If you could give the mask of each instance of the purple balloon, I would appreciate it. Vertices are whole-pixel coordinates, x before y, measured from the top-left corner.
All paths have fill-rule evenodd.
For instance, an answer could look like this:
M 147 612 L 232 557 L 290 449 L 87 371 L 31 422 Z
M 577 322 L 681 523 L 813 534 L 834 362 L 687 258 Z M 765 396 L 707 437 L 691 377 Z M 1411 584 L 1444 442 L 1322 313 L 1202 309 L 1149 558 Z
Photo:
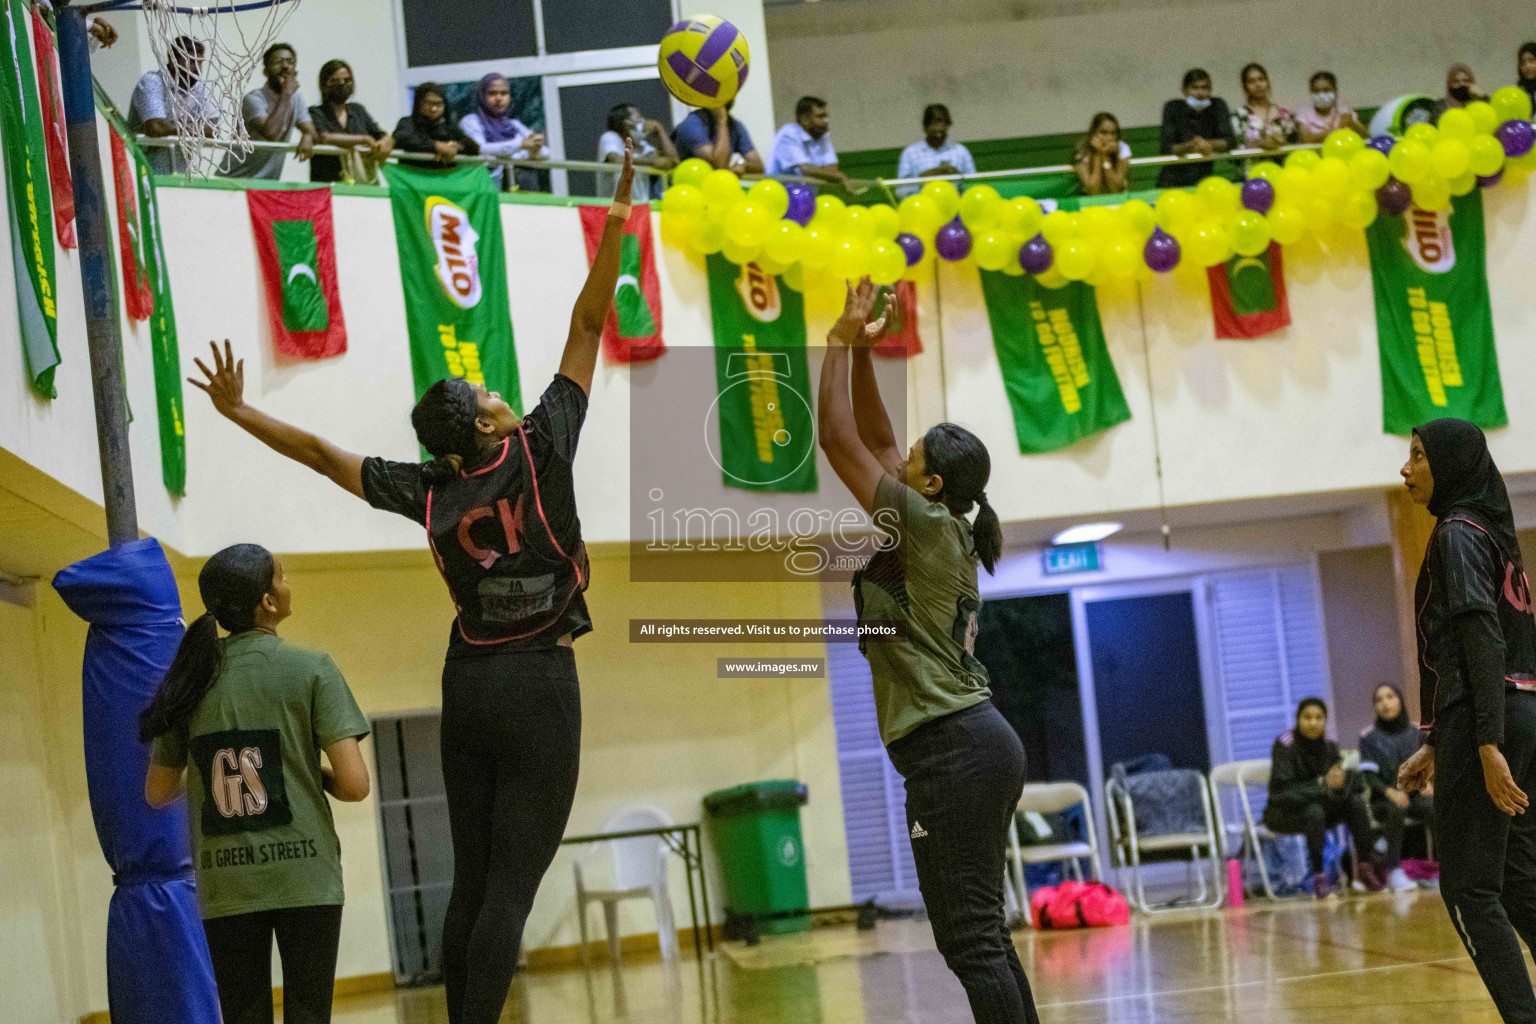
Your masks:
M 1376 196 L 1380 209 L 1389 215 L 1398 216 L 1406 212 L 1412 202 L 1412 192 L 1408 185 L 1395 178 L 1389 178 L 1385 184 L 1376 190 Z
M 972 238 L 969 231 L 957 216 L 938 231 L 936 239 L 936 250 L 939 256 L 948 261 L 960 261 L 970 254 L 972 246 Z
M 1181 261 L 1181 247 L 1176 239 L 1159 227 L 1150 236 L 1144 248 L 1144 258 L 1148 267 L 1157 273 L 1165 273 L 1174 269 Z
M 909 267 L 917 264 L 923 257 L 925 248 L 921 239 L 913 234 L 904 232 L 897 235 L 895 241 L 901 248 L 905 255 L 906 262 Z
M 1536 144 L 1536 129 L 1530 121 L 1510 120 L 1498 126 L 1494 133 L 1502 145 L 1507 157 L 1516 158 L 1526 155 Z
M 1367 142 L 1367 146 L 1380 152 L 1384 155 L 1389 155 L 1396 141 L 1392 135 L 1386 134 L 1382 134 L 1373 137 Z
M 1497 184 L 1501 181 L 1503 173 L 1501 169 L 1490 176 L 1477 176 L 1477 183 L 1480 188 L 1486 188 L 1491 187 Z
M 1019 261 L 1022 268 L 1031 274 L 1040 274 L 1049 270 L 1053 263 L 1054 257 L 1052 246 L 1042 235 L 1037 234 L 1023 245 L 1019 252 Z
M 1253 178 L 1244 182 L 1241 188 L 1241 202 L 1246 209 L 1263 215 L 1269 211 L 1275 200 L 1275 190 L 1270 182 L 1261 178 Z
M 785 218 L 796 222 L 804 226 L 809 223 L 815 213 L 815 193 L 813 189 L 800 183 L 790 183 L 786 185 L 786 190 L 789 194 L 789 203 Z

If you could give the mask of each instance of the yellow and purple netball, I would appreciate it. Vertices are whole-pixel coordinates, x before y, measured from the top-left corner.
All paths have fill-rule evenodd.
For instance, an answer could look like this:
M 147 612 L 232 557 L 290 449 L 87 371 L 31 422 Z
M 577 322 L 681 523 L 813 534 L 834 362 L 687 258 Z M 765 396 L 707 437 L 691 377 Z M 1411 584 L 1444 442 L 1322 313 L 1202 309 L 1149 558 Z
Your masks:
M 659 44 L 658 66 L 661 79 L 673 96 L 686 105 L 698 107 L 721 107 L 735 98 L 748 75 L 750 58 L 746 39 L 734 25 L 714 15 L 696 15 L 672 25 Z

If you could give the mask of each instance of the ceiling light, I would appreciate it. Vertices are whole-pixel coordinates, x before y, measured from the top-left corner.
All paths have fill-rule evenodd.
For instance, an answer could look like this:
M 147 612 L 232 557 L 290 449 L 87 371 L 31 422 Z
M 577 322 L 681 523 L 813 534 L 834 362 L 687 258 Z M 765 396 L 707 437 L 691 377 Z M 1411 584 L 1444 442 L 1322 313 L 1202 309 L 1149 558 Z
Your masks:
M 1052 545 L 1062 545 L 1093 542 L 1102 540 L 1122 530 L 1122 524 L 1114 522 L 1083 524 L 1069 528 L 1056 534 L 1052 539 Z

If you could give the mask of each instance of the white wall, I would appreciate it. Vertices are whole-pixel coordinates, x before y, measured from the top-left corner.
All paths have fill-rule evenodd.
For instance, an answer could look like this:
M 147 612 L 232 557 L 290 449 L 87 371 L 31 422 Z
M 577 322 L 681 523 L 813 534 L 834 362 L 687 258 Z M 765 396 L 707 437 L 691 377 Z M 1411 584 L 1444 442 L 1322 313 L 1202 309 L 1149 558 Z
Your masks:
M 1306 100 L 1309 74 L 1324 67 L 1338 74 L 1344 102 L 1368 106 L 1407 92 L 1441 93 L 1448 63 L 1469 61 L 1485 89 L 1513 82 L 1516 48 L 1536 33 L 1536 11 L 1522 0 L 1476 0 L 1450 5 L 1427 0 L 1252 0 L 1222 3 L 1187 0 L 1082 0 L 1042 3 L 1001 0 L 841 0 L 771 7 L 767 18 L 774 73 L 774 110 L 781 122 L 792 118 L 795 99 L 808 92 L 830 99 L 834 141 L 843 149 L 884 148 L 917 141 L 922 106 L 936 101 L 950 105 L 958 140 L 977 140 L 1085 130 L 1094 111 L 1111 110 L 1127 125 L 1157 124 L 1162 103 L 1177 94 L 1184 70 L 1201 65 L 1213 75 L 1217 94 L 1240 103 L 1239 69 L 1253 59 L 1267 65 L 1277 101 L 1295 110 Z

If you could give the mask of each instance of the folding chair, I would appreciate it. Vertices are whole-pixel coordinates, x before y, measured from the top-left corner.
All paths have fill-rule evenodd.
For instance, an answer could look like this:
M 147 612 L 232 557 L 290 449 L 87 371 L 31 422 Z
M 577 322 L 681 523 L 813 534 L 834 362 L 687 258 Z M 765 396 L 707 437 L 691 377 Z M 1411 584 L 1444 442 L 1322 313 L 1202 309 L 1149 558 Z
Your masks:
M 1141 912 L 1151 914 L 1193 907 L 1213 909 L 1221 905 L 1225 893 L 1211 792 L 1204 776 L 1192 770 L 1176 769 L 1180 774 L 1188 773 L 1186 784 L 1197 787 L 1204 828 L 1200 830 L 1144 835 L 1138 823 L 1134 798 L 1126 787 L 1112 777 L 1105 787 L 1107 817 L 1111 833 L 1111 857 L 1115 868 L 1131 868 L 1132 882 L 1126 897 Z M 1143 854 L 1185 852 L 1189 853 L 1197 888 L 1192 904 L 1178 901 L 1154 907 L 1147 898 L 1141 870 Z M 1206 883 L 1205 864 L 1210 866 L 1211 884 Z
M 1020 912 L 1029 926 L 1033 926 L 1025 869 L 1026 864 L 1067 861 L 1077 881 L 1084 881 L 1081 860 L 1088 860 L 1092 878 L 1098 881 L 1102 876 L 1090 797 L 1086 789 L 1075 782 L 1032 783 L 1024 787 L 1017 808 L 1018 813 L 1053 814 L 1077 805 L 1082 807 L 1085 830 L 1085 841 L 1070 841 L 1024 846 L 1019 841 L 1016 815 L 1010 822 L 1009 834 L 1011 859 L 1010 879 Z

